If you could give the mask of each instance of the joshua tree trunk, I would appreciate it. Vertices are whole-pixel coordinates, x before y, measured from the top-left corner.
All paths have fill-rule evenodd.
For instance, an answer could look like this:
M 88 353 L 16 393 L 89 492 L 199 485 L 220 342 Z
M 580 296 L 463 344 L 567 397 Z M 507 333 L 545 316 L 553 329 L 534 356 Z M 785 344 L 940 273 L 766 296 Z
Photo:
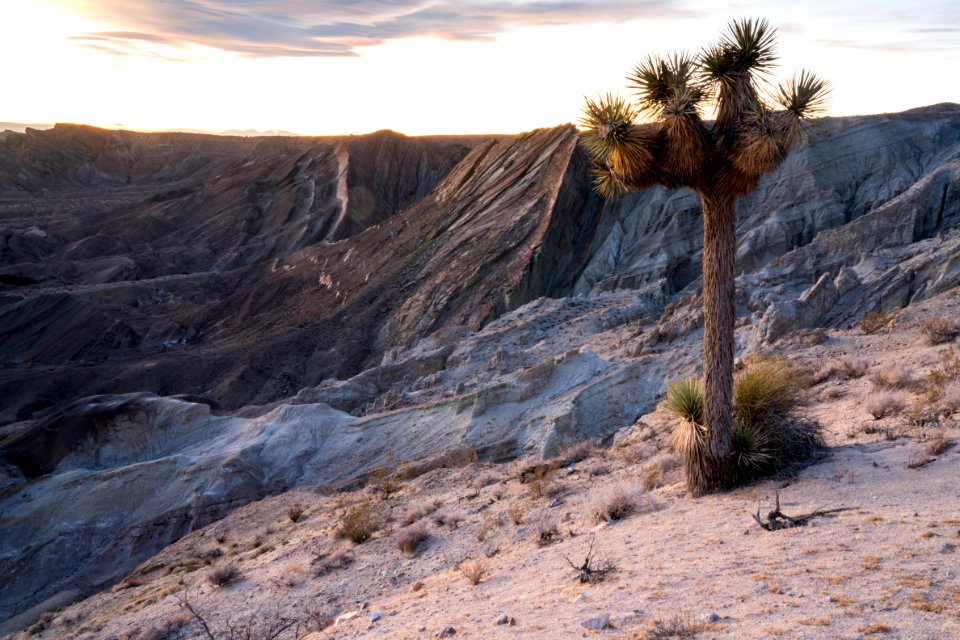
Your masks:
M 736 218 L 734 198 L 710 190 L 700 193 L 703 210 L 704 230 L 703 275 L 704 322 L 704 420 L 707 430 L 704 465 L 699 476 L 706 486 L 690 488 L 696 494 L 719 490 L 732 484 L 732 434 L 733 428 L 732 399 L 735 314 L 735 284 Z

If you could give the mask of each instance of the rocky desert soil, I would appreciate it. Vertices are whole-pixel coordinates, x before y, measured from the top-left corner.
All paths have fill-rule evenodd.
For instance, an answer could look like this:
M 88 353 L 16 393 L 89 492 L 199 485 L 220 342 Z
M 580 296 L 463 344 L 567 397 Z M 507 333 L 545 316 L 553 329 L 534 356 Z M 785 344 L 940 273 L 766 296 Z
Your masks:
M 523 482 L 523 474 L 539 457 L 498 464 L 450 454 L 440 467 L 408 480 L 377 476 L 367 488 L 331 493 L 328 486 L 307 486 L 244 506 L 222 520 L 187 535 L 135 569 L 109 591 L 63 609 L 33 627 L 32 637 L 97 638 L 205 637 L 192 608 L 219 638 L 231 628 L 262 634 L 289 623 L 281 638 L 671 638 L 960 638 L 960 413 L 919 420 L 912 415 L 914 399 L 923 397 L 931 372 L 960 356 L 954 344 L 931 345 L 919 329 L 927 318 L 955 315 L 960 292 L 952 291 L 896 315 L 895 329 L 865 336 L 858 328 L 802 335 L 771 347 L 770 354 L 788 358 L 813 373 L 804 413 L 825 426 L 829 448 L 809 467 L 724 494 L 692 499 L 686 495 L 677 458 L 666 444 L 672 421 L 658 410 L 620 431 L 607 447 L 568 446 L 554 459 L 562 465 L 542 483 Z M 846 509 L 811 520 L 807 526 L 777 531 L 763 531 L 750 514 L 772 511 L 777 493 L 784 513 L 795 516 L 819 510 Z M 357 545 L 337 536 L 343 514 L 367 505 L 380 523 L 369 539 Z M 879 420 L 870 413 L 873 401 L 892 390 L 904 404 Z M 577 570 L 593 547 L 592 567 L 612 570 L 596 584 L 579 582 Z M 617 499 L 630 501 L 633 511 L 616 522 L 599 519 L 594 514 Z M 214 584 L 216 574 L 234 568 L 237 578 L 221 586 Z

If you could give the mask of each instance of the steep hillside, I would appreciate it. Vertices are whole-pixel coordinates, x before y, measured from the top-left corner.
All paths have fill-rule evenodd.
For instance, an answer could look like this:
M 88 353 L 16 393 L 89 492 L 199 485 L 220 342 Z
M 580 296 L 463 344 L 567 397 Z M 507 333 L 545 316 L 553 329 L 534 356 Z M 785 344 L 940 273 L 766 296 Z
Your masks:
M 172 350 L 182 354 L 207 342 L 202 334 L 214 305 L 256 284 L 294 252 L 308 246 L 341 240 L 384 220 L 432 192 L 437 185 L 481 138 L 410 139 L 390 132 L 340 139 L 232 138 L 186 134 L 138 134 L 59 124 L 55 129 L 7 135 L 0 143 L 0 360 L 0 391 L 4 420 L 28 417 L 65 400 L 103 392 L 150 390 L 161 393 L 202 392 L 217 384 L 217 374 L 208 369 L 192 375 L 162 355 Z M 252 399 L 226 395 L 216 400 L 232 406 Z M 144 365 L 153 356 L 165 362 Z
M 956 290 L 903 311 L 893 334 L 864 335 L 858 330 L 828 330 L 806 344 L 783 343 L 775 351 L 813 373 L 805 414 L 824 425 L 830 451 L 802 472 L 696 500 L 686 497 L 678 459 L 667 447 L 672 421 L 659 410 L 620 430 L 607 448 L 577 446 L 558 452 L 557 470 L 536 482 L 528 472 L 536 457 L 505 464 L 473 459 L 466 451 L 411 468 L 399 479 L 376 475 L 371 486 L 331 494 L 329 486 L 311 483 L 250 504 L 186 536 L 113 579 L 112 587 L 70 607 L 70 592 L 61 592 L 45 605 L 52 612 L 31 628 L 31 637 L 83 640 L 206 637 L 190 606 L 219 639 L 231 628 L 260 638 L 287 624 L 282 639 L 363 638 L 558 638 L 607 637 L 647 640 L 669 637 L 724 638 L 955 638 L 960 631 L 960 589 L 956 561 L 960 539 L 957 475 L 960 471 L 960 397 L 953 391 L 941 417 L 917 421 L 902 409 L 876 420 L 869 411 L 891 382 L 906 406 L 926 396 L 930 370 L 958 356 L 942 345 L 931 345 L 921 329 L 928 320 L 957 313 Z M 793 530 L 765 531 L 752 518 L 773 509 L 776 498 L 789 516 L 836 510 Z M 376 516 L 369 538 L 358 545 L 338 535 L 351 508 Z M 610 571 L 581 583 L 578 570 L 593 549 L 590 568 Z M 144 538 L 146 528 L 113 551 L 127 553 Z M 49 573 L 47 565 L 23 563 L 23 573 Z M 624 517 L 608 521 L 601 514 L 615 504 Z M 8 627 L 28 625 L 40 615 L 36 610 Z M 367 430 L 359 432 L 401 443 L 396 435 Z M 288 454 L 297 446 L 291 437 L 281 442 Z M 247 427 L 234 430 L 234 438 L 249 436 Z M 284 420 L 304 420 L 288 408 Z M 596 349 L 598 336 L 588 336 L 586 344 Z M 320 420 L 329 414 L 306 405 Z M 139 499 L 157 499 L 132 487 Z

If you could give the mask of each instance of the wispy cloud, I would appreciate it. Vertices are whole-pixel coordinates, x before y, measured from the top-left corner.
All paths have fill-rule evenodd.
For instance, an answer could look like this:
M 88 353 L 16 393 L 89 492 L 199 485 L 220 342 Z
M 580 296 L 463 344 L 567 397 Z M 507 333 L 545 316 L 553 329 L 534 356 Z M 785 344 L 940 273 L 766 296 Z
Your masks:
M 506 0 L 465 2 L 401 0 L 362 0 L 355 2 L 323 0 L 82 0 L 81 9 L 91 17 L 112 25 L 115 29 L 78 35 L 76 39 L 91 47 L 111 49 L 113 53 L 135 55 L 150 50 L 143 45 L 175 47 L 201 45 L 251 56 L 353 56 L 359 47 L 375 45 L 392 39 L 426 36 L 455 40 L 483 40 L 517 27 L 545 25 L 559 25 L 684 15 L 684 10 L 669 0 L 600 0 L 595 2 L 568 0 L 519 2 Z

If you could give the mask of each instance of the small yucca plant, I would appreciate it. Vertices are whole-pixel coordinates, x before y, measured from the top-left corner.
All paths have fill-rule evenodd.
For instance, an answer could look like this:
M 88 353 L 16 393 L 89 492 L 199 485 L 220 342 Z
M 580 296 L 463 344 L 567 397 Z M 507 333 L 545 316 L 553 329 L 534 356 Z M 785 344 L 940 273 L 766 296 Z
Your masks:
M 784 359 L 754 360 L 736 376 L 733 389 L 735 413 L 740 421 L 746 423 L 760 423 L 793 410 L 799 404 L 802 381 L 802 377 L 799 371 Z
M 773 442 L 767 429 L 760 425 L 742 420 L 737 420 L 734 425 L 733 442 L 734 468 L 741 472 L 737 475 L 742 478 L 745 472 L 761 473 L 768 469 L 776 460 L 776 455 L 773 449 Z
M 680 419 L 671 437 L 671 445 L 680 455 L 683 461 L 688 487 L 692 492 L 697 493 L 697 488 L 706 480 L 704 466 L 709 463 L 707 456 L 707 439 L 708 433 L 703 421 L 703 402 L 704 394 L 702 382 L 699 378 L 692 377 L 669 384 L 664 408 Z
M 699 425 L 703 425 L 703 386 L 700 378 L 690 377 L 683 380 L 675 381 L 668 386 L 667 394 L 664 406 L 667 410 L 683 420 Z
M 809 457 L 814 450 L 822 446 L 821 426 L 795 414 L 802 399 L 803 375 L 787 361 L 780 359 L 752 360 L 736 377 L 734 389 L 734 410 L 735 418 L 730 455 L 735 479 L 738 483 L 774 473 L 792 463 Z M 698 378 L 689 378 L 670 384 L 663 407 L 680 418 L 671 438 L 671 444 L 683 459 L 688 487 L 695 494 L 703 481 L 708 433 L 702 422 L 703 387 Z

